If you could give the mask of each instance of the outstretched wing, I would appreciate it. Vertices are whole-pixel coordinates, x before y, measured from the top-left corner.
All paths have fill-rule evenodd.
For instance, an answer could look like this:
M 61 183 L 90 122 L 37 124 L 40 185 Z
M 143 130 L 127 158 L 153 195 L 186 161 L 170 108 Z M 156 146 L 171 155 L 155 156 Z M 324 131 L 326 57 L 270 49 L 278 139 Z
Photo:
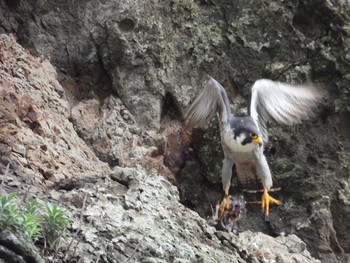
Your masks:
M 296 86 L 273 81 L 266 79 L 260 79 L 255 82 L 252 88 L 252 93 L 250 109 L 250 114 L 259 128 L 261 133 L 262 133 L 264 142 L 268 142 L 267 122 L 272 120 L 281 123 L 289 125 L 299 123 L 303 120 L 308 118 L 314 115 L 314 109 L 322 97 L 322 93 L 312 86 Z
M 226 93 L 224 89 L 217 81 L 210 77 L 204 88 L 195 100 L 191 105 L 187 111 L 185 115 L 185 122 L 188 127 L 202 127 L 217 113 L 219 113 L 220 121 L 221 126 L 228 122 L 228 118 L 230 114 L 230 110 L 229 101 Z

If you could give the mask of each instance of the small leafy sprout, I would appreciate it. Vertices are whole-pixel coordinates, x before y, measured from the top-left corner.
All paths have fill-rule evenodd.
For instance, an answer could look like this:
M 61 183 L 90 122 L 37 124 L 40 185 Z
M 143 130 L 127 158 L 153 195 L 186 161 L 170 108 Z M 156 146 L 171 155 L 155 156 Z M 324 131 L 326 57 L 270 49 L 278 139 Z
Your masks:
M 67 226 L 68 222 L 68 218 L 64 217 L 65 211 L 60 209 L 55 204 L 46 204 L 44 212 L 40 209 L 38 201 L 34 200 L 30 202 L 25 203 L 24 206 L 19 206 L 18 201 L 16 198 L 16 193 L 11 193 L 7 195 L 0 194 L 0 229 L 7 229 L 11 231 L 15 231 L 19 233 L 23 233 L 25 237 L 29 238 L 35 241 L 43 237 L 45 241 L 51 246 L 57 241 Z
M 8 195 L 4 195 L 0 194 L 0 200 L 1 198 L 0 207 L 0 228 L 8 229 L 12 229 L 12 230 L 16 229 L 18 225 L 20 222 L 20 216 L 16 198 L 15 199 L 16 193 L 12 193 Z
M 40 236 L 40 232 L 41 230 L 39 222 L 39 218 L 38 214 L 39 208 L 38 201 L 34 200 L 26 203 L 24 207 L 24 215 L 23 213 L 22 218 L 21 227 L 22 227 L 25 234 L 34 241 L 36 241 Z
M 36 241 L 40 236 L 40 232 L 41 230 L 38 217 L 32 214 L 28 213 L 22 215 L 22 221 L 20 225 L 21 225 L 26 236 L 30 238 L 34 241 Z
M 50 203 L 46 205 L 46 213 L 42 215 L 42 224 L 43 234 L 46 240 L 50 246 L 59 238 L 64 230 L 67 226 L 68 222 L 68 218 L 64 217 L 64 215 L 65 211 L 58 208 L 55 204 L 50 204 Z
M 39 204 L 37 200 L 32 200 L 34 201 L 28 202 L 25 204 L 25 212 L 28 214 L 34 215 L 37 214 L 37 213 L 39 209 Z

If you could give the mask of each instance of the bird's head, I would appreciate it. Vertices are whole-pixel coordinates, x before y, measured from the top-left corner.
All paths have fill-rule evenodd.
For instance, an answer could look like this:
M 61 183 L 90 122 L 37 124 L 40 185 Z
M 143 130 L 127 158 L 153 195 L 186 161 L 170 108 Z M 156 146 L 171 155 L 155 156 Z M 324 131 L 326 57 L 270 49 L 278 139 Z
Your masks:
M 253 120 L 250 116 L 245 117 L 235 117 L 231 120 L 229 122 L 227 126 L 224 130 L 224 141 L 231 150 L 235 152 L 245 152 L 253 150 L 254 148 L 262 146 L 263 141 L 261 134 L 258 129 Z

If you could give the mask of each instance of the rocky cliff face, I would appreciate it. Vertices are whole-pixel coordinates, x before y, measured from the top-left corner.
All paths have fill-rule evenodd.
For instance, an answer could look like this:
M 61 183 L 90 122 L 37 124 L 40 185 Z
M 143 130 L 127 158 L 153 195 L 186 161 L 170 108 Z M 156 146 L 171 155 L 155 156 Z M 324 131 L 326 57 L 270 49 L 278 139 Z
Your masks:
M 256 253 L 267 247 L 258 245 L 259 234 L 245 232 L 240 238 L 214 231 L 192 209 L 204 218 L 210 214 L 210 204 L 214 205 L 221 197 L 219 179 L 222 155 L 215 122 L 206 130 L 193 132 L 193 136 L 181 132 L 181 118 L 185 109 L 203 85 L 203 79 L 208 74 L 220 81 L 228 91 L 236 112 L 244 113 L 249 100 L 249 88 L 255 80 L 264 77 L 295 83 L 309 80 L 321 84 L 328 94 L 315 119 L 295 127 L 271 126 L 271 141 L 266 150 L 267 157 L 282 190 L 273 194 L 284 204 L 273 208 L 268 218 L 262 218 L 258 206 L 248 205 L 248 213 L 242 220 L 240 228 L 276 236 L 283 232 L 290 236 L 271 240 L 274 249 L 287 242 L 289 253 L 300 254 L 299 262 L 312 260 L 304 249 L 292 250 L 302 244 L 293 234 L 299 235 L 312 255 L 326 262 L 336 262 L 339 255 L 350 251 L 348 232 L 350 193 L 348 187 L 350 182 L 349 99 L 349 5 L 346 1 L 334 3 L 325 0 L 313 1 L 204 1 L 174 0 L 166 3 L 161 1 L 51 1 L 17 0 L 0 2 L 0 33 L 15 33 L 15 38 L 2 35 L 0 46 L 1 78 L 1 166 L 5 167 L 10 163 L 10 173 L 2 179 L 9 189 L 60 202 L 69 209 L 73 221 L 72 232 L 77 231 L 82 235 L 79 247 L 81 258 L 93 259 L 98 257 L 107 262 L 188 262 L 183 260 L 218 262 L 224 258 L 229 262 L 264 260 Z M 268 258 L 288 262 L 289 254 L 270 253 Z M 246 194 L 246 200 L 257 200 L 260 195 Z M 84 220 L 73 220 L 80 213 L 84 215 Z M 19 46 L 16 40 L 29 51 Z
M 295 235 L 291 235 L 274 238 L 261 233 L 243 232 L 240 237 L 230 233 L 217 231 L 195 212 L 181 204 L 178 190 L 166 177 L 166 169 L 159 160 L 156 144 L 158 136 L 151 133 L 142 133 L 134 122 L 132 116 L 115 96 L 110 96 L 101 104 L 96 100 L 91 99 L 78 104 L 69 111 L 67 95 L 62 87 L 57 81 L 56 71 L 47 59 L 34 58 L 15 41 L 14 37 L 3 34 L 0 38 L 1 56 L 0 80 L 1 106 L 1 162 L 3 169 L 1 176 L 1 193 L 11 192 L 15 191 L 22 200 L 36 199 L 40 202 L 53 202 L 65 209 L 70 221 L 69 232 L 64 233 L 60 251 L 45 256 L 45 262 L 257 262 L 261 261 L 298 262 L 317 262 L 306 249 L 306 244 Z M 26 241 L 17 238 L 10 233 L 0 231 L 0 262 L 44 262 L 33 248 L 25 245 Z M 71 121 L 75 123 L 80 136 L 87 140 L 89 136 L 95 139 L 91 147 L 99 155 L 103 149 L 124 157 L 119 159 L 122 164 L 111 170 L 108 164 L 99 160 L 74 129 Z M 108 136 L 117 143 L 110 148 L 103 139 Z

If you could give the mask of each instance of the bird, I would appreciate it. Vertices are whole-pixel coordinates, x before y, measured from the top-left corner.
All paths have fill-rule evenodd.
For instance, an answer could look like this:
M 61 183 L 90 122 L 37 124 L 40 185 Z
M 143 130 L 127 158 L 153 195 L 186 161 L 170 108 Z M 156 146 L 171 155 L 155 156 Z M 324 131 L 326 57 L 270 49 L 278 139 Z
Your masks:
M 230 208 L 229 191 L 231 184 L 232 170 L 235 165 L 237 175 L 242 178 L 247 177 L 260 178 L 262 184 L 263 192 L 260 203 L 266 216 L 269 214 L 269 207 L 271 202 L 279 205 L 280 201 L 270 196 L 269 192 L 273 184 L 271 172 L 266 158 L 264 154 L 264 146 L 268 141 L 268 122 L 275 122 L 287 125 L 299 124 L 304 120 L 306 120 L 315 115 L 315 109 L 323 96 L 321 91 L 312 84 L 294 85 L 268 79 L 259 79 L 255 81 L 251 88 L 251 96 L 248 116 L 236 116 L 232 113 L 228 96 L 223 86 L 213 78 L 209 77 L 209 79 L 200 93 L 189 107 L 184 116 L 184 121 L 187 129 L 196 128 L 203 128 L 216 114 L 219 121 L 221 144 L 224 156 L 221 175 L 224 193 L 224 197 L 221 203 L 221 215 L 225 210 Z

